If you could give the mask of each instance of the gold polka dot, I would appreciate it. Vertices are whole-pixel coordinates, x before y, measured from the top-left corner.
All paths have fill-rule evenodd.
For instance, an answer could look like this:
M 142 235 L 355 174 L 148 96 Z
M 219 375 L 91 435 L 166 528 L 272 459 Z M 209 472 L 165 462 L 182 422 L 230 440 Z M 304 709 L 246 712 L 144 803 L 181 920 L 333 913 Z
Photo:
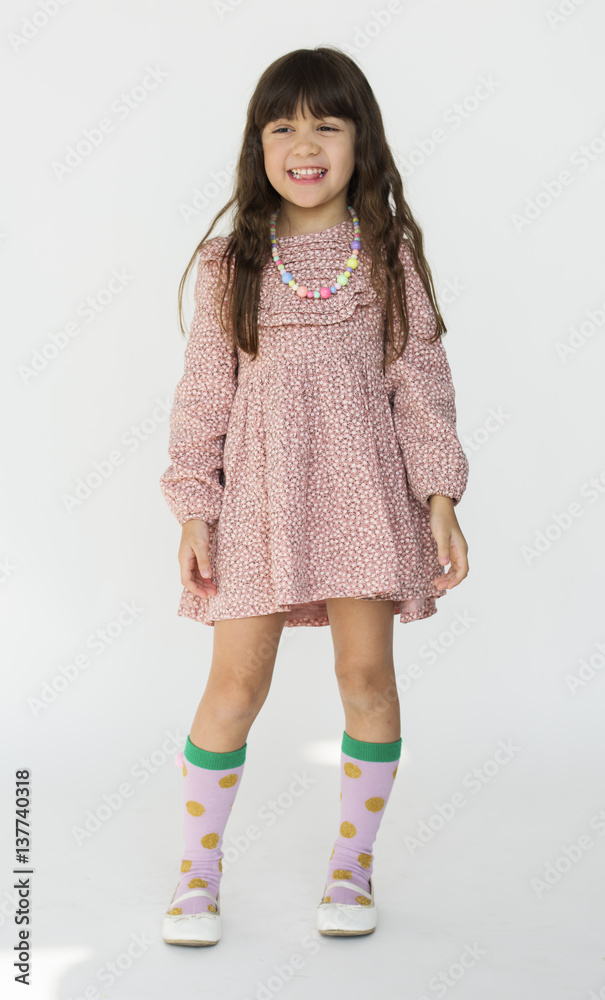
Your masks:
M 331 878 L 334 879 L 348 880 L 352 879 L 352 875 L 351 871 L 342 869 L 337 869 L 333 871 Z
M 324 904 L 325 903 L 327 903 L 331 902 L 331 896 L 325 896 L 323 899 Z
M 219 786 L 223 788 L 228 788 L 233 787 L 236 783 L 238 779 L 238 774 L 230 774 L 223 777 L 218 781 Z
M 364 905 L 371 905 L 371 900 L 368 899 L 364 896 L 359 895 L 355 897 L 356 902 L 363 906 Z
M 379 812 L 384 806 L 385 802 L 382 797 L 373 797 L 366 800 L 365 804 L 367 809 L 372 812 Z
M 182 908 L 178 907 L 174 907 L 168 911 L 169 916 L 170 915 L 181 915 L 183 911 L 182 912 Z
M 393 773 L 393 778 L 395 778 L 398 768 L 399 765 L 397 765 L 394 770 Z
M 203 888 L 207 887 L 209 883 L 201 877 L 195 877 L 188 882 L 188 888 Z
M 335 852 L 335 848 L 334 846 L 331 856 L 330 854 L 330 859 L 328 860 L 331 860 Z
M 213 849 L 218 843 L 220 838 L 217 833 L 210 833 L 202 837 L 200 843 L 201 841 L 202 846 L 209 849 Z
M 365 853 L 360 853 L 358 856 L 358 860 L 361 866 L 366 869 L 370 868 L 372 860 L 372 855 Z
M 344 766 L 344 770 L 346 775 L 353 778 L 357 778 L 361 776 L 362 772 L 360 768 L 356 765 L 350 762 L 346 762 Z
M 340 799 L 342 799 L 342 790 L 340 793 Z
M 188 872 L 191 869 L 192 861 L 188 860 L 183 860 L 181 866 L 180 871 L 184 873 Z
M 201 803 L 191 800 L 186 803 L 186 808 L 189 813 L 193 816 L 201 816 L 205 811 L 205 807 Z
M 222 859 L 219 859 L 218 864 L 218 868 L 221 873 L 222 873 L 223 869 L 222 868 Z
M 356 828 L 351 822 L 346 821 L 341 824 L 340 829 L 340 833 L 343 837 L 350 838 L 355 836 L 357 832 Z
M 214 904 L 210 903 L 207 907 L 207 910 L 213 912 L 217 912 L 217 910 Z
M 183 776 L 186 776 L 187 774 L 187 770 L 185 764 L 183 764 L 182 771 Z

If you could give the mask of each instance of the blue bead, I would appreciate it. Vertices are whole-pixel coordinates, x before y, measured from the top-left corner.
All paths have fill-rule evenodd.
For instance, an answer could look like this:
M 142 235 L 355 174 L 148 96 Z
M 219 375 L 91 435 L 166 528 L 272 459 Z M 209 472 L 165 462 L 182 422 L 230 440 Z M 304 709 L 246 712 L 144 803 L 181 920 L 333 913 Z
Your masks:
M 330 289 L 332 293 L 335 293 L 339 290 L 338 289 L 337 287 L 333 285 L 334 286 L 330 286 Z
M 284 271 L 281 276 L 284 283 L 289 283 L 292 279 L 293 281 L 293 276 L 290 272 Z

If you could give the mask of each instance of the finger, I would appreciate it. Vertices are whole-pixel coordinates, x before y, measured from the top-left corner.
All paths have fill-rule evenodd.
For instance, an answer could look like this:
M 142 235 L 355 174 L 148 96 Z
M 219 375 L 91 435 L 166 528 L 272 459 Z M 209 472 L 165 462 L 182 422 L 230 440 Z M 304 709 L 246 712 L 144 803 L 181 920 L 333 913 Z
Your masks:
M 181 581 L 186 588 L 195 596 L 199 596 L 203 598 L 216 594 L 217 590 L 216 585 L 212 582 L 201 577 L 198 567 L 198 558 L 191 548 L 188 553 L 182 558 L 181 567 Z
M 468 575 L 468 562 L 463 554 L 456 554 L 455 551 L 452 555 L 452 564 L 447 577 L 451 577 L 446 585 L 446 589 L 451 589 L 459 584 Z
M 192 544 L 196 559 L 196 563 L 195 578 L 202 592 L 206 596 L 217 594 L 217 587 L 215 583 L 212 579 L 212 570 L 208 554 L 208 545 L 203 541 L 198 544 L 195 540 Z
M 194 542 L 192 545 L 196 558 L 200 577 L 204 580 L 210 580 L 212 576 L 212 572 L 208 554 L 208 546 L 203 543 L 198 544 Z

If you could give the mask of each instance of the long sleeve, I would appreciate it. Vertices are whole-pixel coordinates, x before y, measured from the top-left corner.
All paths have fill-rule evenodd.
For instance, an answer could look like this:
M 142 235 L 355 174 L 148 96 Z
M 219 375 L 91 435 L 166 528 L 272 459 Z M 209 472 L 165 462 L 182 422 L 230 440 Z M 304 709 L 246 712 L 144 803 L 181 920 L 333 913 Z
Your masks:
M 237 354 L 215 316 L 213 299 L 219 272 L 219 259 L 206 251 L 209 244 L 205 244 L 198 256 L 197 272 L 194 295 L 195 309 L 184 357 L 184 373 L 176 387 L 170 418 L 169 452 L 171 464 L 160 478 L 160 486 L 166 502 L 181 525 L 195 517 L 211 523 L 219 517 L 223 491 L 222 468 L 224 441 L 237 384 Z
M 457 505 L 465 491 L 469 472 L 469 463 L 457 434 L 456 423 L 455 392 L 449 363 L 441 339 L 429 344 L 428 340 L 436 328 L 436 317 L 418 272 L 411 248 L 404 238 L 400 252 L 404 266 L 410 331 L 404 354 L 385 368 L 385 380 L 391 406 L 396 436 L 401 448 L 410 487 L 417 500 L 430 509 L 429 497 L 434 494 L 449 496 Z

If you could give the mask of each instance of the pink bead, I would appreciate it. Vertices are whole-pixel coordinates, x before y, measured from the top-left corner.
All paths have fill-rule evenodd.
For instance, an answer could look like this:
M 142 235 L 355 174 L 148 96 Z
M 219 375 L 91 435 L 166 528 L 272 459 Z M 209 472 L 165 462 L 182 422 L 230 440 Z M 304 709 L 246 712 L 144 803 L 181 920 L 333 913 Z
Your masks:
M 303 285 L 299 285 L 296 290 L 296 293 L 301 297 L 306 297 L 308 293 L 308 289 Z
M 329 287 L 324 286 L 320 290 L 320 297 L 325 299 L 331 296 L 331 291 Z
M 307 297 L 310 298 L 314 298 L 314 294 L 310 289 L 307 293 Z

